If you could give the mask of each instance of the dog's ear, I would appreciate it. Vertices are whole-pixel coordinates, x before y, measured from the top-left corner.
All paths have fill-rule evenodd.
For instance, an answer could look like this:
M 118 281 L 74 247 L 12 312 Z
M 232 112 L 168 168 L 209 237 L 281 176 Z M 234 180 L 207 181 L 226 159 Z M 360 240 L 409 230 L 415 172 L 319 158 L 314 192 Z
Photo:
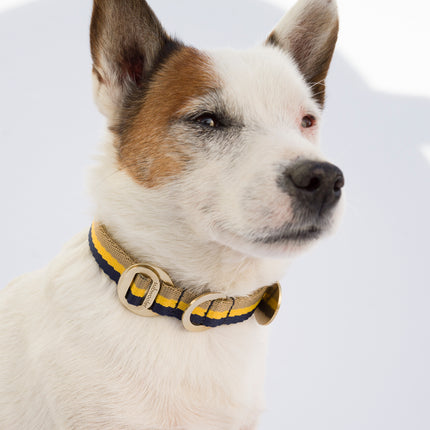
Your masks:
M 266 44 L 279 47 L 290 54 L 296 62 L 306 81 L 309 85 L 317 102 L 323 107 L 325 99 L 325 80 L 333 54 L 337 39 L 339 25 L 336 0 L 299 0 L 277 25 L 266 41 Z
M 95 99 L 100 111 L 109 118 L 122 103 L 125 96 L 145 84 L 154 68 L 173 50 L 180 44 L 169 37 L 164 30 L 156 16 L 145 0 L 94 0 L 90 32 L 91 51 L 93 62 L 93 75 Z

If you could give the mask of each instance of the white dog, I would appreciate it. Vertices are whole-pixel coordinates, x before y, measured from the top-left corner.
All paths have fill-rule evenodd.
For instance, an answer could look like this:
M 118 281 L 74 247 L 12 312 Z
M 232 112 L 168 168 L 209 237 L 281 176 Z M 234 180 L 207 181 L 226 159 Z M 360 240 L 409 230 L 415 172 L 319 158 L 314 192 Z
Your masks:
M 199 51 L 169 37 L 145 0 L 94 0 L 91 34 L 95 99 L 109 126 L 103 153 L 91 183 L 95 206 L 93 227 L 72 240 L 46 269 L 20 277 L 0 292 L 0 429 L 5 430 L 68 429 L 136 429 L 237 430 L 254 429 L 264 405 L 263 386 L 267 327 L 279 308 L 280 290 L 276 281 L 282 277 L 289 258 L 328 231 L 338 216 L 343 176 L 338 168 L 326 162 L 318 146 L 319 123 L 324 100 L 324 82 L 336 42 L 338 23 L 335 0 L 300 0 L 281 21 L 262 46 L 242 52 L 227 50 L 212 52 Z

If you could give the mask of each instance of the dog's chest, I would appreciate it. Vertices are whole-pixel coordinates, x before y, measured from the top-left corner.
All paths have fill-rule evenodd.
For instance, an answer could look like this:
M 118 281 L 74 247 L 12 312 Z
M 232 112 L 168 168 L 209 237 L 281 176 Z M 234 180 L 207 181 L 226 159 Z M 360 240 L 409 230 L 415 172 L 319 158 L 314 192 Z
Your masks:
M 116 352 L 106 355 L 101 362 L 99 356 L 93 355 L 103 370 L 97 381 L 105 380 L 107 384 L 106 389 L 111 390 L 114 398 L 107 400 L 106 406 L 117 405 L 116 413 L 125 418 L 128 424 L 133 423 L 138 429 L 142 422 L 142 417 L 145 417 L 145 423 L 162 428 L 178 427 L 202 429 L 211 428 L 238 428 L 261 408 L 263 387 L 265 346 L 257 333 L 242 327 L 228 327 L 216 329 L 219 333 L 187 333 L 174 321 L 159 318 L 142 325 L 136 323 L 136 327 L 130 326 L 124 342 L 110 345 L 110 349 Z M 258 331 L 259 327 L 255 325 L 254 329 Z
M 95 398 L 105 398 L 105 408 L 110 408 L 115 405 L 114 413 L 121 424 L 128 425 L 132 428 L 161 428 L 208 429 L 212 428 L 236 429 L 253 421 L 256 414 L 262 407 L 264 363 L 260 352 L 242 348 L 239 354 L 220 344 L 213 348 L 207 346 L 204 341 L 193 347 L 180 336 L 169 340 L 160 335 L 157 341 L 167 343 L 161 347 L 149 344 L 144 353 L 136 354 L 140 346 L 130 355 L 121 359 L 119 363 L 111 362 L 107 356 L 102 366 L 110 375 L 103 390 Z M 105 393 L 110 391 L 113 395 L 109 400 Z M 104 377 L 99 375 L 98 382 Z
M 217 341 L 211 346 L 201 338 L 195 343 L 177 333 L 175 337 L 170 337 L 170 333 L 132 338 L 135 333 L 131 330 L 124 337 L 131 337 L 120 345 L 93 345 L 93 352 L 87 347 L 87 360 L 81 360 L 82 368 L 73 374 L 73 380 L 67 381 L 76 393 L 77 404 L 71 407 L 76 419 L 76 410 L 89 412 L 81 417 L 82 422 L 73 423 L 77 428 L 95 417 L 107 417 L 101 428 L 109 428 L 115 421 L 115 428 L 150 429 L 156 428 L 211 429 L 238 429 L 253 421 L 262 408 L 264 365 L 261 352 L 239 344 L 236 349 Z M 79 392 L 85 392 L 86 396 L 81 404 Z M 107 347 L 108 353 L 99 354 L 98 350 Z

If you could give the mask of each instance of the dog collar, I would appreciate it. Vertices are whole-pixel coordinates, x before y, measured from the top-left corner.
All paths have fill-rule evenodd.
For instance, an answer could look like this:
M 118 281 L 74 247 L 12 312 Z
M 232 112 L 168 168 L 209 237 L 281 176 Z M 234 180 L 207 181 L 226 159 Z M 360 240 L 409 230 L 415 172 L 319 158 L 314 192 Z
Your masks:
M 170 316 L 181 320 L 185 328 L 189 331 L 200 331 L 219 326 L 240 323 L 254 315 L 260 325 L 268 325 L 273 321 L 279 309 L 281 301 L 281 286 L 277 283 L 257 290 L 248 296 L 230 297 L 225 294 L 209 292 L 198 296 L 189 290 L 175 286 L 167 273 L 158 267 L 146 264 L 140 264 L 124 250 L 119 245 L 110 235 L 104 225 L 94 222 L 91 227 L 89 234 L 89 246 L 96 261 L 105 274 L 117 284 L 117 291 L 120 302 L 129 310 L 138 315 L 147 317 L 158 316 Z

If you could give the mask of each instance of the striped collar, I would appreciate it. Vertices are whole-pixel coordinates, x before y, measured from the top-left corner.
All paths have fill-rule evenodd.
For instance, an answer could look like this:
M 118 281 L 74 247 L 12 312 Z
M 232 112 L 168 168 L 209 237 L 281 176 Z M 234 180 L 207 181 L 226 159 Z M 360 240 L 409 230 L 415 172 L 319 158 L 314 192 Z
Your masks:
M 159 268 L 145 264 L 138 264 L 109 234 L 104 225 L 94 222 L 91 227 L 89 234 L 89 245 L 93 256 L 104 273 L 116 283 L 119 300 L 130 311 L 141 316 L 170 316 L 181 320 L 185 328 L 190 331 L 202 331 L 212 327 L 228 325 L 242 322 L 254 315 L 260 324 L 267 325 L 274 319 L 280 307 L 281 295 L 281 289 L 279 283 L 266 287 L 262 287 L 248 296 L 230 297 L 224 294 L 211 292 L 198 296 L 187 289 L 180 288 L 174 285 L 168 274 Z

